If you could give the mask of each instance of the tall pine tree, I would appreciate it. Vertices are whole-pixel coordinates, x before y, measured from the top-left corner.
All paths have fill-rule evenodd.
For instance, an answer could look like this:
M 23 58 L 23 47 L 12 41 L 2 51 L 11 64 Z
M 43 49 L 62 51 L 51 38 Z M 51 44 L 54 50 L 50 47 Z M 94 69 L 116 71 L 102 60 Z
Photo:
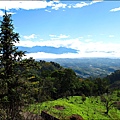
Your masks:
M 21 107 L 23 104 L 22 98 L 23 94 L 23 88 L 24 84 L 21 78 L 21 75 L 19 74 L 17 66 L 20 66 L 20 61 L 21 63 L 22 58 L 25 54 L 26 53 L 22 51 L 18 51 L 18 49 L 15 45 L 16 42 L 19 42 L 19 34 L 14 32 L 14 27 L 12 23 L 11 15 L 6 13 L 6 10 L 5 13 L 3 16 L 3 20 L 1 21 L 0 28 L 0 105 L 1 109 L 4 109 L 6 115 L 6 119 L 9 120 L 17 120 L 21 119 L 20 117 L 20 113 Z

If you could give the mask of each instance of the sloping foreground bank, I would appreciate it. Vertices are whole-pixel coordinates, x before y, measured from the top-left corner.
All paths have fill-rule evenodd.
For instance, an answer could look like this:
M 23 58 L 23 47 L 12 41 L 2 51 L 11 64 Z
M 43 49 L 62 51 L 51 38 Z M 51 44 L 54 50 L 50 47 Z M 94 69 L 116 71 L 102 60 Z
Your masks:
M 110 109 L 108 115 L 106 113 L 105 115 L 106 109 L 104 102 L 101 102 L 100 97 L 86 97 L 86 98 L 84 101 L 81 96 L 72 96 L 74 97 L 70 97 L 62 99 L 62 98 L 57 100 L 44 102 L 40 104 L 33 104 L 29 106 L 28 110 L 36 114 L 38 114 L 38 110 L 39 111 L 41 115 L 41 111 L 44 111 L 53 116 L 60 119 L 61 120 L 70 119 L 70 116 L 74 115 L 78 115 L 82 117 L 80 118 L 87 119 L 116 119 L 120 119 L 120 110 L 113 106 Z M 116 97 L 117 101 L 118 100 L 120 99 Z

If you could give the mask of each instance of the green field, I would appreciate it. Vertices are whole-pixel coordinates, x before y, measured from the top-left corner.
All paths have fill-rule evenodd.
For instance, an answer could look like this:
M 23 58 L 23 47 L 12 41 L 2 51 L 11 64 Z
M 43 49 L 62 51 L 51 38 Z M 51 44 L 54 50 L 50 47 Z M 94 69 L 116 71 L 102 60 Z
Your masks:
M 66 119 L 73 114 L 76 114 L 82 116 L 82 118 L 86 120 L 89 119 L 111 119 L 109 120 L 115 119 L 120 120 L 120 110 L 119 110 L 116 108 L 112 107 L 110 110 L 108 115 L 106 114 L 105 113 L 106 110 L 104 104 L 100 101 L 100 97 L 86 97 L 86 100 L 83 102 L 81 98 L 83 97 L 79 96 L 75 96 L 71 97 L 70 95 L 70 97 L 62 99 L 62 98 L 52 101 L 50 101 L 44 102 L 40 104 L 36 104 L 30 105 L 28 109 L 26 110 L 30 110 L 28 111 L 33 112 L 37 114 L 43 110 L 46 111 L 52 115 L 56 117 L 61 119 L 62 120 Z M 53 107 L 57 105 L 65 107 L 64 108 L 60 110 L 55 108 L 56 107 Z

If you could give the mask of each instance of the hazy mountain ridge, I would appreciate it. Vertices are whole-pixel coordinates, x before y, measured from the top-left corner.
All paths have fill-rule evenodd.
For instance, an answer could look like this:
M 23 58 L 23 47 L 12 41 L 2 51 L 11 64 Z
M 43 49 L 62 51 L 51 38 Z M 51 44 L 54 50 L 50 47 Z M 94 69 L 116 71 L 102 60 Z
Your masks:
M 18 46 L 18 49 L 24 51 L 28 51 L 25 53 L 32 53 L 41 52 L 50 53 L 57 54 L 70 53 L 77 53 L 77 50 L 71 48 L 61 47 L 55 48 L 57 47 L 45 46 L 38 46 L 28 47 Z

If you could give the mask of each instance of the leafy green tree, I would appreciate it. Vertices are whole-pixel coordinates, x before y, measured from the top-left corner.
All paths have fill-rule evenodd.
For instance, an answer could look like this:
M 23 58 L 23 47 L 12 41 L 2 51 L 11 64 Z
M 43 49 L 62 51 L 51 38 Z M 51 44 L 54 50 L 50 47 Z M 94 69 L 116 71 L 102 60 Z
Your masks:
M 56 87 L 56 92 L 55 96 L 60 97 L 66 97 L 70 95 L 74 95 L 75 89 L 76 91 L 78 81 L 77 77 L 75 73 L 72 69 L 67 69 L 66 67 L 66 69 L 54 71 L 51 75 L 51 77 L 55 78 L 54 85 L 55 89 Z
M 87 96 L 91 96 L 93 88 L 93 84 L 92 81 L 91 81 L 87 79 L 83 81 L 82 81 L 81 85 L 81 89 L 82 93 L 86 95 Z
M 61 87 L 61 82 L 63 78 L 64 74 L 65 73 L 61 70 L 58 70 L 54 71 L 51 75 L 52 78 L 54 78 L 54 84 L 55 92 L 51 93 L 53 94 L 53 98 L 55 99 L 61 97 L 61 92 L 62 94 Z
M 115 70 L 117 71 L 113 71 L 115 72 L 111 74 L 106 77 L 106 79 L 108 79 L 110 83 L 111 84 L 115 82 L 120 80 L 120 70 Z
M 101 95 L 107 91 L 108 85 L 108 81 L 106 79 L 96 78 L 94 81 L 93 79 L 94 87 L 93 89 L 94 93 L 97 93 L 97 95 Z
M 7 116 L 6 117 L 7 120 L 17 120 L 22 119 L 20 113 L 21 108 L 22 110 L 23 102 L 23 92 L 25 91 L 25 87 L 24 80 L 18 70 L 17 65 L 18 67 L 20 63 L 22 59 L 22 58 L 25 54 L 26 53 L 22 51 L 18 51 L 18 48 L 14 46 L 16 42 L 19 42 L 19 34 L 14 32 L 14 28 L 12 22 L 11 15 L 6 13 L 6 11 L 5 10 L 5 15 L 3 15 L 3 20 L 1 21 L 0 28 L 0 86 L 0 103 L 1 105 L 5 110 Z
M 49 77 L 45 77 L 47 78 L 41 80 L 40 83 L 39 87 L 38 88 L 38 102 L 42 102 L 47 100 L 51 100 L 52 98 L 53 93 L 55 93 L 55 88 L 53 84 L 54 84 L 54 78 Z
M 103 94 L 105 95 L 101 95 L 100 99 L 101 97 L 101 101 L 104 105 L 106 110 L 105 113 L 106 114 L 108 115 L 109 111 L 111 110 L 113 106 L 115 101 L 112 95 L 113 94 Z
M 77 79 L 77 77 L 75 73 L 72 69 L 66 68 L 66 70 L 65 68 L 63 72 L 64 72 L 63 80 L 62 78 L 61 85 L 61 91 L 63 91 L 65 95 L 65 96 L 74 95 L 74 91 L 76 88 L 76 82 L 78 82 Z M 69 94 L 66 94 L 67 93 Z

